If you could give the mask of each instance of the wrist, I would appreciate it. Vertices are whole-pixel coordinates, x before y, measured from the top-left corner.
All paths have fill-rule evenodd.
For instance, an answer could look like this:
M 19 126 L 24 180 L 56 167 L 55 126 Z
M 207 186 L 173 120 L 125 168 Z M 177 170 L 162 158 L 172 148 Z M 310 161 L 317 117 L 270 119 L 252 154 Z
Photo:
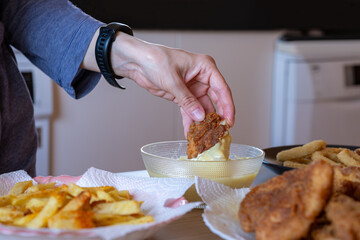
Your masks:
M 134 37 L 128 35 L 121 32 L 118 32 L 115 40 L 112 46 L 111 55 L 111 59 L 113 70 L 116 74 L 128 78 L 133 79 L 137 72 L 140 71 L 141 67 L 140 65 L 142 56 L 146 55 L 146 51 L 145 43 L 138 39 Z
M 126 89 L 120 85 L 115 79 L 120 79 L 124 77 L 116 74 L 113 69 L 111 58 L 112 47 L 115 40 L 118 32 L 123 32 L 132 36 L 133 32 L 131 28 L 125 24 L 113 22 L 104 26 L 100 28 L 99 35 L 95 47 L 95 55 L 97 63 L 101 73 L 106 81 L 111 85 L 119 88 Z
M 80 66 L 83 70 L 84 69 L 96 72 L 100 72 L 100 70 L 96 62 L 95 53 L 95 47 L 96 43 L 99 33 L 99 28 L 98 28 L 92 38 L 85 54 L 81 64 Z

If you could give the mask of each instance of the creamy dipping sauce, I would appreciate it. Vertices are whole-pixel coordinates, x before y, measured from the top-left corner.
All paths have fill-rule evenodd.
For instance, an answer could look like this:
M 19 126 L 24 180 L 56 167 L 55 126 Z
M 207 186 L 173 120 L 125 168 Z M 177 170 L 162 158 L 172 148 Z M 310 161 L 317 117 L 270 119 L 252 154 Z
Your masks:
M 185 156 L 181 156 L 178 160 L 182 160 L 203 161 L 227 161 L 229 160 L 229 156 L 231 141 L 231 137 L 232 136 L 228 135 L 223 138 L 217 143 L 214 146 L 200 154 L 195 158 L 189 159 Z
M 214 146 L 200 154 L 195 158 L 189 159 L 185 156 L 180 157 L 179 160 L 203 161 L 207 161 L 211 162 L 216 161 L 231 161 L 229 157 L 231 142 L 231 137 L 229 134 L 224 137 L 217 143 Z M 217 177 L 210 174 L 207 176 L 200 176 L 206 178 L 211 180 L 228 186 L 232 188 L 236 188 L 249 187 L 252 183 L 257 175 L 257 172 L 251 174 L 238 177 L 234 176 L 235 177 Z M 198 195 L 196 190 L 195 185 L 192 185 L 186 192 L 184 196 L 187 200 L 192 201 L 201 201 L 201 199 Z M 163 177 L 168 177 L 164 175 L 163 176 L 149 172 L 150 176 Z

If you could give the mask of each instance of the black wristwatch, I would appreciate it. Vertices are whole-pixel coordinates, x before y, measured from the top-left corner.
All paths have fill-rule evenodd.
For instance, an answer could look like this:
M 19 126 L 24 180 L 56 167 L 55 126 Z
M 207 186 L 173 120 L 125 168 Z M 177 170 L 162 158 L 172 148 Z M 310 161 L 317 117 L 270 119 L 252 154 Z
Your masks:
M 115 74 L 112 67 L 111 60 L 110 56 L 112 44 L 116 36 L 116 32 L 120 31 L 128 34 L 133 36 L 133 32 L 131 28 L 127 25 L 119 23 L 114 22 L 101 27 L 95 48 L 95 54 L 97 63 L 101 73 L 104 77 L 108 83 L 115 87 L 121 88 L 122 89 L 126 89 L 118 84 L 115 79 L 120 79 L 124 77 L 122 77 Z

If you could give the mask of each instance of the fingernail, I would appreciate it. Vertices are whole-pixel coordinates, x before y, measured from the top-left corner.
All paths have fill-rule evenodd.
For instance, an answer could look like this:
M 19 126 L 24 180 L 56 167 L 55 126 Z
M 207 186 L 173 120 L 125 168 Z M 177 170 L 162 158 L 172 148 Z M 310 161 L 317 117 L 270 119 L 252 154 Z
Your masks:
M 235 125 L 234 124 L 234 120 L 232 121 L 231 122 L 229 118 L 228 122 L 230 125 L 231 126 Z
M 196 121 L 201 121 L 203 120 L 205 116 L 203 112 L 204 111 L 199 110 L 201 109 L 197 109 L 193 111 L 192 114 Z

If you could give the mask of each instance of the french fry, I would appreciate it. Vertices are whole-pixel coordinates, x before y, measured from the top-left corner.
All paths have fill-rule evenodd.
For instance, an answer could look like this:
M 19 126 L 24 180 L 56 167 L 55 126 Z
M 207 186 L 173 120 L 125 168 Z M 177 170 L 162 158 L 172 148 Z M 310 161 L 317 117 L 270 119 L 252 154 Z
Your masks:
M 85 190 L 85 189 L 80 187 L 77 185 L 73 183 L 70 183 L 68 186 L 68 193 L 72 195 L 74 197 L 78 196 L 79 194 Z
M 31 193 L 27 194 L 28 193 L 21 194 L 17 196 L 11 200 L 12 204 L 19 207 L 25 205 L 27 201 L 28 201 L 33 198 L 46 198 L 50 197 L 53 193 L 58 192 L 62 189 L 58 188 L 55 188 L 57 189 L 47 189 L 36 192 Z
M 322 155 L 326 157 L 335 162 L 340 163 L 341 163 L 341 162 L 337 156 L 337 154 L 341 152 L 344 149 L 342 148 L 328 148 L 328 147 L 324 149 L 319 151 Z
M 344 148 L 339 148 L 331 147 L 327 147 L 323 150 L 325 150 L 325 152 L 337 154 L 341 152 Z
M 20 226 L 24 227 L 38 215 L 38 213 L 31 213 L 33 214 L 29 214 L 22 217 L 16 218 L 13 223 L 16 226 Z
M 92 211 L 76 210 L 77 211 L 62 211 L 61 213 L 54 216 L 50 218 L 48 222 L 48 226 L 49 228 L 62 229 L 73 229 L 71 230 L 86 228 L 91 228 L 95 227 L 95 225 L 92 219 L 92 218 L 94 214 Z
M 92 192 L 97 192 L 95 191 L 101 190 L 107 192 L 112 191 L 117 189 L 112 186 L 101 186 L 99 187 L 87 187 L 83 189 L 87 189 L 85 190 Z
M 294 168 L 303 168 L 307 166 L 307 164 L 301 163 L 290 161 L 284 161 L 283 164 L 283 166 Z
M 28 223 L 27 222 L 26 227 L 33 228 L 38 228 L 47 227 L 47 222 L 50 217 L 51 217 L 65 204 L 67 192 L 57 192 L 50 197 L 47 203 L 38 215 Z
M 285 161 L 293 159 L 299 159 L 310 155 L 316 151 L 320 150 L 326 147 L 326 142 L 322 140 L 316 140 L 311 142 L 310 142 L 301 146 L 292 148 L 290 149 L 279 152 L 276 157 L 278 161 Z
M 115 190 L 108 192 L 110 196 L 116 200 L 116 201 L 127 200 L 131 200 L 132 198 L 128 190 L 123 190 L 121 191 Z
M 52 189 L 54 188 L 56 183 L 54 182 L 55 183 L 40 184 L 34 185 L 29 187 L 26 191 L 27 194 L 32 193 L 47 189 Z
M 124 215 L 128 215 L 140 213 L 140 210 L 141 202 L 140 202 L 133 200 L 126 200 L 122 201 L 109 203 L 101 203 L 96 205 L 93 209 L 95 213 L 105 214 L 109 214 Z
M 100 201 L 110 202 L 114 202 L 115 200 L 110 194 L 102 190 L 97 190 L 94 194 L 91 200 L 91 202 Z
M 91 198 L 91 194 L 87 191 L 84 191 L 76 197 L 71 199 L 59 212 L 60 213 L 66 211 L 74 211 L 82 209 L 89 209 L 89 203 Z
M 89 228 L 96 227 L 92 220 L 93 212 L 89 211 L 90 207 L 89 202 L 90 204 L 91 195 L 89 191 L 83 191 L 76 197 L 72 199 L 56 214 L 53 217 L 49 218 L 48 225 L 49 228 L 73 229 Z
M 1 207 L 0 208 L 0 222 L 3 223 L 10 223 L 14 221 L 17 217 L 21 217 L 24 216 L 24 212 L 11 205 L 7 205 L 9 206 Z
M 48 200 L 48 198 L 30 198 L 25 204 L 25 208 L 30 210 L 30 211 L 34 213 L 39 212 L 41 211 L 44 206 L 45 206 Z
M 332 165 L 340 165 L 340 164 L 327 157 L 322 153 L 324 152 L 318 151 L 317 151 L 312 154 L 312 159 L 314 162 L 319 161 L 324 161 Z
M 360 167 L 360 156 L 356 153 L 355 152 L 348 149 L 343 149 L 337 156 L 340 160 L 343 163 L 347 166 L 355 166 Z
M 4 195 L 6 196 L 1 196 L 0 199 L 0 207 L 1 207 L 11 204 L 11 199 L 10 195 Z
M 140 215 L 136 216 L 132 215 L 121 215 L 101 214 L 96 214 L 95 212 L 94 219 L 94 220 L 98 226 L 116 225 L 121 224 L 138 224 L 149 223 L 154 221 L 153 217 L 149 215 Z
M 307 156 L 300 158 L 285 160 L 288 161 L 294 162 L 298 163 L 303 164 L 308 164 L 312 161 L 311 156 L 312 155 L 307 155 Z
M 112 196 L 117 195 L 121 198 L 127 199 L 130 200 L 132 199 L 132 197 L 129 192 L 128 190 L 124 190 L 118 191 L 119 190 L 116 190 L 109 192 Z
M 30 187 L 34 184 L 33 183 L 32 181 L 22 181 L 24 182 L 20 182 L 16 183 L 10 191 L 9 195 L 16 196 L 23 193 Z

